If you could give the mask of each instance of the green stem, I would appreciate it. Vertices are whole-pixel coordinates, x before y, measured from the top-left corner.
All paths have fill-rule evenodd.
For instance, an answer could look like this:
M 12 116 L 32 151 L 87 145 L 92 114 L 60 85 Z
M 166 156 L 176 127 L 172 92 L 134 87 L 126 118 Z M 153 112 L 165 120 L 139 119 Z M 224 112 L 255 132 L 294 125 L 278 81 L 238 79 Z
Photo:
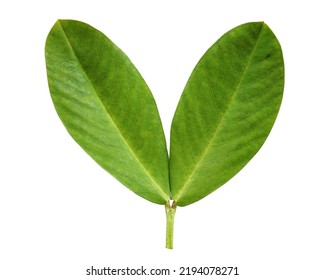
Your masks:
M 165 206 L 166 218 L 167 219 L 166 224 L 166 248 L 171 249 L 173 249 L 173 241 L 174 223 L 174 219 L 176 211 L 176 203 L 173 201 L 168 201 Z

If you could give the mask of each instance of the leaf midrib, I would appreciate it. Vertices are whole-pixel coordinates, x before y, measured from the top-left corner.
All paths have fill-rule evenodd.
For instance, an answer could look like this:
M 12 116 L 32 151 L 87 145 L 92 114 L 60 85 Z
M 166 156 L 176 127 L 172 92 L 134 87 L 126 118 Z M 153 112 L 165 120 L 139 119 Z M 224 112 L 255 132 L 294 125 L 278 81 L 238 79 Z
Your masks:
M 76 59 L 81 70 L 84 74 L 93 91 L 98 99 L 100 104 L 101 104 L 107 114 L 106 115 L 108 119 L 112 122 L 118 133 L 120 137 L 123 141 L 131 153 L 132 155 L 141 167 L 146 175 L 149 177 L 152 182 L 154 187 L 158 190 L 161 197 L 167 201 L 168 199 L 169 201 L 169 196 L 167 195 L 156 181 L 144 166 L 130 145 L 129 145 L 124 136 L 118 127 L 116 123 L 109 113 L 109 111 L 103 103 L 97 92 L 90 79 L 83 67 L 70 42 L 60 21 L 58 21 L 59 24 L 61 28 L 65 38 L 73 54 Z
M 264 24 L 263 22 L 261 25 L 260 31 L 247 63 L 245 68 L 232 97 L 231 98 L 223 115 L 219 122 L 216 126 L 215 131 L 209 142 L 207 146 L 203 152 L 197 164 L 194 168 L 192 172 L 188 177 L 183 186 L 178 192 L 176 196 L 172 198 L 177 202 L 185 191 L 187 187 L 190 183 L 197 170 L 199 169 L 205 157 L 208 153 L 213 143 L 215 138 L 217 138 L 218 133 L 220 128 L 221 127 L 227 113 L 237 94 L 246 74 L 249 67 L 256 48 L 258 42 L 260 38 Z

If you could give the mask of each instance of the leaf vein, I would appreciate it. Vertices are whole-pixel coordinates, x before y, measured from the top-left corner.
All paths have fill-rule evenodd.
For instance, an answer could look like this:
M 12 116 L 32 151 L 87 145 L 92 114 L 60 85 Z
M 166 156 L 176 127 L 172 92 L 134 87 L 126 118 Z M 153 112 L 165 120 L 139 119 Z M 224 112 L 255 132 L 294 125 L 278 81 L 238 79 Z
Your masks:
M 80 67 L 90 85 L 94 92 L 96 97 L 98 98 L 105 111 L 107 112 L 107 116 L 110 120 L 118 132 L 120 136 L 120 137 L 125 144 L 132 155 L 144 172 L 144 173 L 151 181 L 153 185 L 158 191 L 163 199 L 169 200 L 169 196 L 167 195 L 156 181 L 145 167 L 137 156 L 135 152 L 129 144 L 124 136 L 118 127 L 116 122 L 109 113 L 109 111 L 103 103 L 96 90 L 90 79 L 84 69 L 70 42 L 64 29 L 61 23 L 59 22 L 61 28 L 67 42 Z
M 208 144 L 202 154 L 198 162 L 195 166 L 193 170 L 188 177 L 183 185 L 175 196 L 174 199 L 177 203 L 177 201 L 182 195 L 186 190 L 187 187 L 190 183 L 195 175 L 197 170 L 199 169 L 203 162 L 210 149 L 213 145 L 214 139 L 218 137 L 217 136 L 221 126 L 225 119 L 225 117 L 234 100 L 247 73 L 247 69 L 248 69 L 257 46 L 264 24 L 262 24 L 260 31 L 254 46 L 250 55 L 247 62 L 246 66 L 240 79 L 228 104 L 220 120 L 216 125 L 215 131 L 214 132 Z

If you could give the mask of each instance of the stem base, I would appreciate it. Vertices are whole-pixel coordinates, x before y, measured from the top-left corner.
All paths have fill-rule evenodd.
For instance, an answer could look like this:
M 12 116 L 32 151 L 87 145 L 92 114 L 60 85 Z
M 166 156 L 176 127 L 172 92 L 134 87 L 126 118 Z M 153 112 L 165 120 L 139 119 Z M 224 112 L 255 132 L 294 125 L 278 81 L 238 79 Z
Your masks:
M 175 201 L 168 201 L 165 206 L 166 218 L 166 248 L 169 249 L 173 249 L 173 242 L 174 224 L 174 219 L 176 211 L 176 205 Z

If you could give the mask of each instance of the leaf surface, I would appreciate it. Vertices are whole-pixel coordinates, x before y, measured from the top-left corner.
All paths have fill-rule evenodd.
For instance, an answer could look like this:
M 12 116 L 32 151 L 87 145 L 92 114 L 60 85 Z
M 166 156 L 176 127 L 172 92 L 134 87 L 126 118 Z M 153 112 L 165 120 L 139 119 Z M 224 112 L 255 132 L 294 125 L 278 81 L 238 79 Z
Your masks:
M 169 198 L 168 157 L 165 139 L 158 111 L 153 97 L 148 87 L 134 66 L 125 54 L 103 34 L 85 23 L 69 20 L 60 20 L 55 23 L 48 36 L 45 49 L 48 80 L 51 96 L 58 114 L 70 134 L 79 145 L 100 165 L 131 190 L 142 197 L 155 203 L 164 204 Z
M 267 25 L 261 22 L 242 24 L 231 30 L 221 37 L 204 55 L 194 69 L 185 87 L 173 119 L 171 131 L 170 177 L 172 198 L 180 206 L 185 206 L 201 199 L 221 186 L 239 172 L 258 151 L 266 139 L 275 121 L 282 98 L 284 83 L 284 67 L 281 47 L 275 36 Z

